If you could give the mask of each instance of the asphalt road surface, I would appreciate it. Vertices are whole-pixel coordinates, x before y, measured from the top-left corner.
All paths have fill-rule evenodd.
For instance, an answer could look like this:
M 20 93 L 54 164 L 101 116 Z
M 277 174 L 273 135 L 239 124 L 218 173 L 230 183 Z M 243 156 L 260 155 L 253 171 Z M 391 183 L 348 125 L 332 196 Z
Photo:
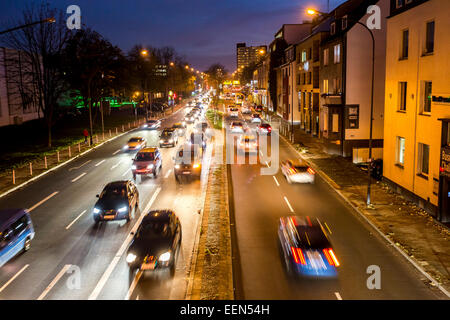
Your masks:
M 104 222 L 95 227 L 92 211 L 98 195 L 108 182 L 119 180 L 132 179 L 131 168 L 133 153 L 125 153 L 121 150 L 131 136 L 142 136 L 147 139 L 147 146 L 158 146 L 159 131 L 136 129 L 102 146 L 82 157 L 60 168 L 18 191 L 0 199 L 0 208 L 30 208 L 36 234 L 29 251 L 16 257 L 1 268 L 0 279 L 0 299 L 158 299 L 184 299 L 187 285 L 187 273 L 189 268 L 196 230 L 199 223 L 198 211 L 202 206 L 202 191 L 205 185 L 212 147 L 208 146 L 207 155 L 204 159 L 203 175 L 201 181 L 186 182 L 181 184 L 175 182 L 172 157 L 185 139 L 181 138 L 176 148 L 161 148 L 163 159 L 163 169 L 156 179 L 150 177 L 140 182 L 139 177 L 137 184 L 140 195 L 140 209 L 130 223 L 123 221 Z M 178 257 L 175 276 L 171 279 L 168 272 L 164 271 L 130 274 L 125 258 L 125 253 L 131 238 L 130 232 L 136 229 L 143 215 L 150 210 L 164 208 L 173 209 L 181 220 L 183 233 L 182 248 Z M 161 129 L 181 120 L 186 112 L 184 108 L 162 121 Z
M 231 165 L 236 230 L 236 239 L 238 251 L 238 257 L 234 270 L 238 282 L 236 286 L 236 298 L 241 299 L 372 299 L 445 299 L 446 297 L 437 289 L 425 284 L 424 277 L 370 227 L 316 174 L 316 184 L 288 184 L 280 170 L 274 175 L 260 175 L 260 168 L 265 165 L 259 163 L 255 165 L 245 164 L 235 164 Z M 278 218 L 287 215 L 295 215 L 316 217 L 329 228 L 329 235 L 336 254 L 341 264 L 338 270 L 338 278 L 329 280 L 312 280 L 288 277 L 279 253 L 277 236 Z M 367 268 L 372 265 L 380 266 L 381 275 L 381 290 L 367 288 L 368 277 Z M 294 150 L 280 138 L 279 161 L 299 158 Z M 249 116 L 241 116 L 251 128 L 256 126 L 249 123 Z M 227 125 L 232 121 L 228 117 Z

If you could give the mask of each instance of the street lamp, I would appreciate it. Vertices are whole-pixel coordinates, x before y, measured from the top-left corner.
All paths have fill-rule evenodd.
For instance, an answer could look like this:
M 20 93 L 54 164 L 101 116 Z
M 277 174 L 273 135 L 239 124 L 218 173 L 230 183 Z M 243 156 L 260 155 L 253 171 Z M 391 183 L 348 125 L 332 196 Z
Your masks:
M 52 17 L 51 18 L 47 18 L 39 21 L 30 23 L 16 27 L 12 28 L 2 31 L 0 31 L 0 35 L 11 32 L 17 30 L 32 26 L 37 24 L 50 23 L 55 23 L 56 21 L 56 19 Z
M 371 29 L 370 29 L 364 24 L 357 20 L 356 23 L 364 27 L 369 33 L 371 37 L 372 43 L 372 58 L 371 91 L 371 101 L 370 118 L 369 145 L 368 178 L 367 197 L 366 202 L 367 206 L 371 206 L 371 169 L 372 155 L 373 121 L 374 95 L 374 80 L 375 58 L 375 41 L 373 33 Z M 317 14 L 320 15 L 327 15 L 323 13 L 313 9 L 308 9 L 306 14 L 313 15 Z
M 143 48 L 140 52 L 141 55 L 145 57 L 148 55 L 148 50 L 144 49 Z

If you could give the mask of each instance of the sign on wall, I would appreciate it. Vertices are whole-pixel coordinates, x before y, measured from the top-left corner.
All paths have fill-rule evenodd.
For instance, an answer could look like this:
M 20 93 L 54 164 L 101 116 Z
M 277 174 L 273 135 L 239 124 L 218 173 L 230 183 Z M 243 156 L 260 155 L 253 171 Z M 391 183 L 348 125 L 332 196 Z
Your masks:
M 345 128 L 348 129 L 359 129 L 359 105 L 346 105 L 345 108 Z

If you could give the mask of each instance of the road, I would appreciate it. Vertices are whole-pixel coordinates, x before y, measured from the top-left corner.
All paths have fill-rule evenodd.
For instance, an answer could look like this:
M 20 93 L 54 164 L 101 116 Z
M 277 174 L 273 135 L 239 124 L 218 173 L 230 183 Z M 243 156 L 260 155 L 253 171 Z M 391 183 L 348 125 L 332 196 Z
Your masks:
M 439 290 L 430 287 L 424 283 L 425 277 L 414 268 L 393 248 L 372 229 L 316 174 L 316 183 L 311 185 L 288 184 L 280 170 L 274 175 L 260 175 L 262 164 L 232 164 L 231 167 L 236 235 L 235 241 L 238 252 L 234 270 L 235 276 L 238 281 L 236 288 L 236 299 L 332 299 L 442 299 L 446 298 Z M 329 228 L 331 241 L 341 265 L 338 270 L 338 278 L 330 280 L 312 280 L 292 278 L 287 275 L 279 253 L 277 231 L 279 217 L 293 214 L 303 216 L 316 217 Z M 381 271 L 381 290 L 367 288 L 367 268 L 372 265 L 379 266 Z M 298 158 L 296 152 L 280 137 L 279 161 Z M 249 117 L 240 115 L 248 123 Z M 231 118 L 226 121 L 228 126 Z M 249 123 L 250 128 L 255 127 Z
M 102 223 L 95 227 L 91 211 L 99 193 L 109 181 L 132 179 L 131 168 L 133 153 L 125 153 L 120 150 L 132 135 L 146 137 L 148 146 L 156 146 L 158 142 L 158 132 L 136 129 L 102 146 L 82 157 L 62 167 L 21 189 L 0 199 L 0 208 L 29 208 L 36 232 L 30 251 L 19 255 L 3 266 L 0 276 L 0 299 L 73 299 L 77 300 L 96 299 L 184 299 L 186 291 L 189 266 L 199 219 L 198 211 L 202 206 L 202 196 L 205 185 L 212 147 L 208 147 L 207 155 L 204 159 L 203 175 L 201 181 L 179 184 L 175 182 L 172 157 L 177 148 L 162 148 L 163 170 L 156 179 L 149 178 L 137 183 L 140 196 L 140 209 L 135 218 L 129 223 L 122 221 Z M 130 232 L 136 229 L 137 224 L 145 213 L 154 208 L 164 208 L 173 209 L 181 220 L 183 232 L 182 248 L 178 258 L 175 275 L 172 279 L 164 272 L 130 274 L 125 259 L 125 251 L 131 238 Z M 171 125 L 184 117 L 184 108 L 163 120 L 161 128 Z

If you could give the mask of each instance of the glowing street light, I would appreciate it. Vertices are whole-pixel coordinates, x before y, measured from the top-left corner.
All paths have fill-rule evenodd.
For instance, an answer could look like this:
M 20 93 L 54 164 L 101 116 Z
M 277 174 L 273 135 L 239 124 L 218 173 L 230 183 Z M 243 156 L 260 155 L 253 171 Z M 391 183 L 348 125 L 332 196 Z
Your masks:
M 326 15 L 326 13 L 321 12 L 317 10 L 310 8 L 309 7 L 306 11 L 307 14 L 310 15 Z
M 174 66 L 174 62 L 170 62 L 170 66 Z
M 147 56 L 148 54 L 148 50 L 146 49 L 142 49 L 140 52 L 141 55 L 143 56 Z
M 189 65 L 187 65 L 186 64 L 185 69 L 189 69 Z

